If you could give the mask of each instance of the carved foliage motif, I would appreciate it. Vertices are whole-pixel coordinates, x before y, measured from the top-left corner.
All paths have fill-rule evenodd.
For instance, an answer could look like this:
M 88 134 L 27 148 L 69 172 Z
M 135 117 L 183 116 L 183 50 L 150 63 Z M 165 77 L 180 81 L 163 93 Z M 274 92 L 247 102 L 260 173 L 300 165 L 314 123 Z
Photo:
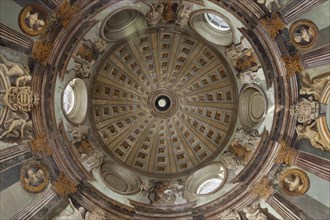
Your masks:
M 254 194 L 260 198 L 262 198 L 266 201 L 269 197 L 273 191 L 273 189 L 268 178 L 265 176 L 264 176 L 259 183 L 254 186 L 251 190 L 251 193 Z
M 60 24 L 64 27 L 66 27 L 70 22 L 73 17 L 79 10 L 76 6 L 70 5 L 69 1 L 64 1 L 63 4 L 61 4 L 56 13 L 56 16 L 59 21 Z
M 280 144 L 280 148 L 275 159 L 275 163 L 284 163 L 290 165 L 292 165 L 297 153 L 297 151 L 289 146 L 284 142 L 281 142 Z
M 285 64 L 285 66 L 287 70 L 287 76 L 290 77 L 294 76 L 295 74 L 295 73 L 303 71 L 303 67 L 302 65 L 300 56 L 283 56 L 282 58 Z
M 33 47 L 31 55 L 35 60 L 43 65 L 46 65 L 49 58 L 51 52 L 54 46 L 52 43 L 46 42 L 42 42 L 38 41 L 36 42 L 35 42 Z
M 63 174 L 65 173 L 61 173 L 57 180 L 52 184 L 53 187 L 56 192 L 61 196 L 65 196 L 71 193 L 75 193 L 77 190 L 76 186 L 72 184 L 72 182 Z
M 44 135 L 40 135 L 35 139 L 30 141 L 30 144 L 32 151 L 38 154 L 45 154 L 49 156 L 52 155 L 52 151 L 48 144 L 46 137 Z
M 268 32 L 270 36 L 274 39 L 278 35 L 279 31 L 283 29 L 285 26 L 284 22 L 281 19 L 278 15 L 274 15 L 271 17 L 267 17 L 260 20 L 262 25 L 263 25 Z

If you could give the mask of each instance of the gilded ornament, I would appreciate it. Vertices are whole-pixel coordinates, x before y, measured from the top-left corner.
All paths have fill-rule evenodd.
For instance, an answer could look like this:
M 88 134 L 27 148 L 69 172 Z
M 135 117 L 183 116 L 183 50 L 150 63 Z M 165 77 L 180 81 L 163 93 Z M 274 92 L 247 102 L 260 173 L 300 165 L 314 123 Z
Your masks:
M 288 195 L 293 196 L 303 195 L 309 188 L 309 181 L 308 177 L 305 172 L 301 171 L 303 170 L 298 169 L 294 168 L 296 169 L 290 169 L 283 173 L 280 178 L 280 187 L 283 192 Z
M 35 42 L 33 47 L 31 55 L 35 60 L 43 65 L 46 65 L 52 50 L 54 46 L 52 43 L 46 42 L 42 42 L 39 41 Z
M 20 172 L 20 181 L 22 185 L 23 188 L 30 192 L 37 193 L 41 192 L 47 188 L 49 181 L 48 173 L 45 167 L 43 166 L 39 163 L 35 161 L 28 161 L 27 163 L 23 164 L 23 165 Z
M 4 103 L 13 111 L 31 112 L 32 107 L 39 105 L 39 95 L 30 89 L 32 88 L 28 86 L 22 86 L 20 87 L 10 87 L 6 92 L 3 98 Z
M 280 148 L 278 152 L 274 162 L 280 164 L 280 163 L 284 163 L 290 165 L 292 165 L 296 156 L 297 152 L 294 148 L 292 148 L 285 143 L 286 142 L 281 142 L 280 144 Z
M 278 15 L 272 15 L 274 16 L 264 18 L 260 20 L 261 24 L 263 25 L 268 32 L 270 36 L 274 39 L 278 34 L 280 30 L 284 29 L 285 25 L 284 23 Z
M 285 66 L 287 70 L 287 76 L 290 77 L 294 76 L 295 74 L 295 73 L 303 71 L 304 69 L 302 65 L 300 56 L 283 56 L 282 58 L 285 64 Z
M 52 151 L 48 144 L 46 137 L 43 135 L 38 135 L 38 137 L 36 139 L 32 140 L 29 142 L 31 147 L 32 151 L 39 154 L 44 154 L 44 153 L 49 156 L 52 155 Z
M 42 34 L 47 29 L 48 21 L 48 14 L 46 10 L 40 5 L 36 4 L 32 4 L 24 7 L 21 11 L 19 15 L 19 26 L 22 31 L 26 34 L 30 36 L 36 36 Z
M 75 6 L 71 5 L 70 4 L 68 1 L 64 1 L 64 3 L 60 5 L 60 6 L 56 13 L 56 16 L 59 21 L 60 24 L 64 27 L 66 27 L 70 22 L 74 16 L 79 10 L 79 8 Z
M 272 193 L 273 191 L 273 189 L 268 178 L 265 176 L 264 176 L 259 183 L 258 183 L 251 189 L 251 193 L 254 194 L 260 198 L 264 199 L 266 201 Z
M 291 43 L 298 49 L 303 50 L 308 50 L 312 48 L 315 44 L 318 38 L 318 29 L 316 25 L 312 22 L 308 20 L 298 20 L 291 25 L 289 30 L 290 38 Z
M 63 174 L 65 173 L 61 173 L 57 180 L 52 184 L 52 186 L 57 193 L 61 196 L 65 196 L 69 194 L 77 192 L 77 190 L 76 186 L 72 184 L 70 180 Z

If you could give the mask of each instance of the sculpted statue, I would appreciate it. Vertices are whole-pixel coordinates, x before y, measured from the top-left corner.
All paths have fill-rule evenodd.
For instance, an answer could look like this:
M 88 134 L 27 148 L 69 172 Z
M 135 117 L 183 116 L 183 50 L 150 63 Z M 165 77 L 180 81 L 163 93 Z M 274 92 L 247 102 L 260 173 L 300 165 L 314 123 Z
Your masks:
M 101 163 L 102 164 L 104 156 L 101 151 L 95 150 L 93 152 L 86 156 L 82 158 L 83 162 L 82 163 L 84 167 L 85 167 L 87 171 L 91 171 L 93 169 L 100 167 Z
M 302 184 L 300 179 L 299 176 L 286 176 L 283 180 L 284 182 L 288 184 L 288 190 L 292 192 L 297 191 L 295 190 L 301 191 L 303 187 L 303 184 Z
M 243 146 L 252 147 L 256 147 L 258 143 L 260 140 L 259 134 L 258 130 L 253 130 L 249 131 L 244 128 L 237 129 L 236 138 L 235 142 Z
M 323 151 L 324 150 L 330 151 L 330 143 L 326 143 L 321 137 L 314 127 L 315 126 L 317 122 L 315 120 L 315 122 L 305 127 L 302 125 L 298 125 L 296 128 L 296 130 L 297 134 L 303 138 L 309 139 L 311 143 L 314 147 Z
M 21 113 L 21 115 L 16 114 L 18 113 L 12 112 L 11 113 L 11 118 L 4 122 L 4 130 L 0 136 L 0 140 L 1 139 L 5 137 L 14 137 L 19 138 L 17 137 L 23 138 L 25 137 L 25 133 L 23 132 L 27 129 L 25 128 L 32 128 L 32 122 L 29 118 L 28 114 L 24 112 Z
M 328 73 L 323 76 L 324 77 L 313 79 L 311 80 L 307 74 L 303 74 L 301 80 L 301 85 L 302 87 L 299 92 L 302 95 L 311 95 L 316 99 L 314 100 L 319 100 L 323 91 L 326 86 L 330 84 L 330 73 Z
M 16 87 L 18 87 L 20 86 L 20 82 L 23 81 L 23 87 L 27 82 L 31 81 L 32 78 L 29 72 L 29 69 L 25 66 L 24 65 L 22 66 L 13 62 L 8 61 L 3 55 L 0 55 L 0 74 L 3 75 L 10 77 L 15 76 L 19 77 L 16 80 Z
M 81 142 L 82 141 L 87 139 L 87 135 L 89 130 L 87 125 L 77 125 L 79 126 L 75 127 L 71 130 L 71 134 L 70 135 L 72 138 L 73 143 Z
M 263 214 L 260 210 L 259 204 L 257 203 L 255 203 L 243 209 L 243 213 L 244 212 L 247 219 L 250 220 L 267 220 L 267 216 Z
M 315 102 L 312 97 L 309 97 L 309 99 L 303 98 L 300 99 L 298 104 L 290 107 L 290 114 L 295 116 L 297 119 L 299 123 L 303 123 L 307 122 L 309 124 L 314 120 L 318 118 L 319 114 L 319 103 Z
M 279 8 L 281 7 L 279 3 L 279 0 L 258 0 L 257 2 L 260 4 L 264 4 L 269 11 L 272 12 L 272 7 L 273 1 L 277 6 Z
M 80 62 L 82 63 L 77 63 L 74 67 L 75 73 L 77 77 L 88 78 L 90 74 L 91 70 L 91 66 L 90 64 L 85 62 Z
M 146 15 L 146 19 L 149 25 L 154 25 L 158 23 L 163 20 L 162 14 L 163 14 L 165 7 L 163 4 L 158 4 L 160 5 L 156 6 L 152 4 L 149 5 L 150 9 L 147 13 Z
M 106 41 L 101 38 L 100 37 L 97 41 L 93 42 L 93 46 L 98 52 L 102 54 L 105 50 L 106 46 Z
M 188 23 L 191 10 L 191 6 L 183 5 L 182 6 L 179 10 L 177 16 L 177 20 L 174 22 L 180 25 L 187 25 L 187 23 Z
M 54 220 L 84 220 L 85 208 L 81 207 L 78 208 L 80 209 L 75 208 L 71 200 L 72 199 L 69 199 L 70 207 L 72 208 L 73 212 L 70 213 L 66 212 L 63 213 L 59 216 L 52 219 Z
M 102 209 L 98 207 L 96 209 L 91 212 L 87 211 L 85 216 L 85 220 L 106 220 L 107 218 L 106 219 L 106 214 L 105 210 Z
M 223 220 L 241 220 L 241 218 L 238 212 L 231 209 L 226 209 L 228 210 L 223 211 L 219 216 L 220 219 Z
M 234 154 L 232 152 L 228 151 L 224 153 L 221 158 L 221 162 L 224 164 L 227 169 L 237 170 L 241 165 L 240 159 Z

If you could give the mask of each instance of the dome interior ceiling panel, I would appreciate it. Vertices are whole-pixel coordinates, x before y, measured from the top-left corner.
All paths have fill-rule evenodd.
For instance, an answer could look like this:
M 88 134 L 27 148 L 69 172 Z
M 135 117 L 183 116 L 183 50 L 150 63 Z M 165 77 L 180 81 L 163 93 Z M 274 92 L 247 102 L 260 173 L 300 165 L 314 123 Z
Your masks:
M 151 175 L 179 175 L 194 170 L 217 156 L 227 144 L 235 126 L 237 117 L 237 98 L 236 83 L 232 75 L 221 57 L 212 50 L 203 42 L 184 33 L 168 30 L 157 29 L 121 42 L 105 55 L 95 75 L 95 82 L 92 89 L 92 116 L 95 122 L 95 130 L 100 139 L 101 145 L 117 160 L 132 168 Z

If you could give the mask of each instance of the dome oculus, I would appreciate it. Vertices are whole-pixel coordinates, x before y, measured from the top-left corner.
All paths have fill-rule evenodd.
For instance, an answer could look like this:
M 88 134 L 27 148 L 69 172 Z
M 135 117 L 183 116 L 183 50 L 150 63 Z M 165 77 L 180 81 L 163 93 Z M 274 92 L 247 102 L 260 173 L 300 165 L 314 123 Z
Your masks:
M 205 13 L 204 16 L 209 25 L 214 28 L 221 31 L 226 31 L 230 30 L 230 27 L 228 23 L 222 18 L 214 14 L 210 13 Z

